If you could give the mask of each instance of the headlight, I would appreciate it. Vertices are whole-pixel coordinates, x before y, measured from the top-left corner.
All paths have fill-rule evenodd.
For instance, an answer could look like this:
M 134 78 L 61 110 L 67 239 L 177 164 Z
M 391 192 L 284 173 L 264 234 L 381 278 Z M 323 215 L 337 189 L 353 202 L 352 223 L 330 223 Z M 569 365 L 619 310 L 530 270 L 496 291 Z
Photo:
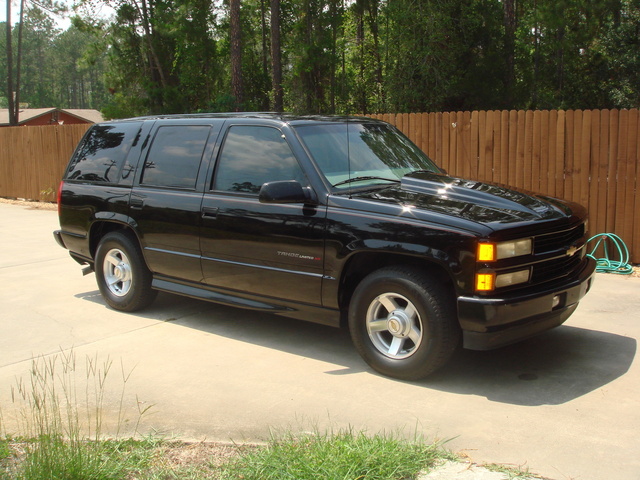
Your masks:
M 478 243 L 477 256 L 477 261 L 484 262 L 492 262 L 497 260 L 515 257 L 525 255 L 530 255 L 532 252 L 532 247 L 533 243 L 531 238 L 495 243 L 487 242 Z
M 496 276 L 495 284 L 496 288 L 508 286 L 516 284 L 525 283 L 529 281 L 530 271 L 529 269 L 508 273 L 500 274 Z

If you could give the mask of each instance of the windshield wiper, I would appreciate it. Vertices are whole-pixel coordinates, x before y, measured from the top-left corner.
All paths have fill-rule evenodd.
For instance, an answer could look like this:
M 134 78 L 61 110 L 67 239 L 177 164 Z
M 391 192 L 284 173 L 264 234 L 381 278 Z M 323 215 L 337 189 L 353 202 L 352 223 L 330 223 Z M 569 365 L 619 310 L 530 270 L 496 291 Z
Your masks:
M 436 175 L 448 175 L 447 171 L 439 168 L 438 170 L 432 170 L 424 169 L 414 170 L 410 172 L 409 173 L 409 174 L 422 173 L 428 173 Z
M 396 183 L 400 183 L 400 180 L 376 176 L 359 176 L 340 181 L 332 186 L 335 187 L 342 185 L 360 181 L 373 180 L 382 180 Z

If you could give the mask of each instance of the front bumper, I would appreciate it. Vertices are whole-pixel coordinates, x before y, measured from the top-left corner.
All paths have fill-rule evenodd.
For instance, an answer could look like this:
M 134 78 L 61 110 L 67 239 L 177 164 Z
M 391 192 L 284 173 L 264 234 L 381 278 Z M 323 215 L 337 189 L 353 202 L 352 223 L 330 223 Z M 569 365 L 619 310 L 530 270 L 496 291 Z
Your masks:
M 463 332 L 463 347 L 472 350 L 489 350 L 517 342 L 538 334 L 562 324 L 576 309 L 579 301 L 589 290 L 593 282 L 596 264 L 595 260 L 588 257 L 584 267 L 578 275 L 562 286 L 532 293 L 500 298 L 458 297 L 458 316 Z

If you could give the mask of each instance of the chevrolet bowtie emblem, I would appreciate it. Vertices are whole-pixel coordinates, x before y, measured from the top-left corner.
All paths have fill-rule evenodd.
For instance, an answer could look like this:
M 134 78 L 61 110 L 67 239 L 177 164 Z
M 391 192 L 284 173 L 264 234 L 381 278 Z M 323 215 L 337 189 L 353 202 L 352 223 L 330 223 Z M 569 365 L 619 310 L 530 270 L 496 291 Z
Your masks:
M 566 255 L 569 256 L 573 256 L 578 250 L 579 249 L 575 246 L 571 246 L 566 252 Z

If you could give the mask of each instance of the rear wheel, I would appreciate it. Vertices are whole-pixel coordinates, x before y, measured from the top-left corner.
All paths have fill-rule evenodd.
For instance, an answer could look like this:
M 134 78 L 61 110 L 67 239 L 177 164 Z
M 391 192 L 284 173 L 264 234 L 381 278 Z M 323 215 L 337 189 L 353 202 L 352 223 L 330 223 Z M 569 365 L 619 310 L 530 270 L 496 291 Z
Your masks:
M 411 380 L 422 378 L 434 372 L 445 364 L 456 350 L 459 343 L 460 335 L 452 294 L 438 282 L 418 270 L 407 267 L 390 267 L 373 272 L 358 285 L 351 301 L 349 313 L 349 324 L 353 342 L 363 359 L 378 372 L 396 378 Z
M 155 298 L 158 292 L 151 287 L 152 276 L 145 263 L 138 243 L 127 234 L 122 232 L 112 232 L 105 235 L 98 246 L 95 261 L 95 270 L 97 282 L 101 293 L 107 303 L 114 309 L 129 312 L 141 309 L 149 305 Z

